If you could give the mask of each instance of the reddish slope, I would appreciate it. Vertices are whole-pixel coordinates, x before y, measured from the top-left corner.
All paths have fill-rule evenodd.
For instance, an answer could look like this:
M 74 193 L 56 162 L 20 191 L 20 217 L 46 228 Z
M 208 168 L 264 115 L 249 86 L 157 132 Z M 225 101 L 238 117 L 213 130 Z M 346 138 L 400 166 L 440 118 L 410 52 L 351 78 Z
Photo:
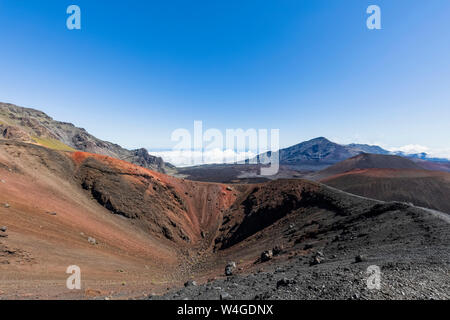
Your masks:
M 363 170 L 356 170 L 335 175 L 322 180 L 323 183 L 341 190 L 366 197 L 387 201 L 403 201 L 410 202 L 418 206 L 430 208 L 445 212 L 450 213 L 450 173 L 437 171 L 415 170 L 377 169 L 367 169 Z
M 363 153 L 338 163 L 316 173 L 311 174 L 307 178 L 317 181 L 339 174 L 356 170 L 376 168 L 381 169 L 410 169 L 423 170 L 422 167 L 410 160 L 399 156 L 374 154 L 369 154 Z
M 0 225 L 8 227 L 8 238 L 0 238 L 0 291 L 11 293 L 32 291 L 41 296 L 47 294 L 54 296 L 63 292 L 64 296 L 73 294 L 65 289 L 66 267 L 75 264 L 81 267 L 86 285 L 109 292 L 125 281 L 134 293 L 144 287 L 147 292 L 183 277 L 196 260 L 190 257 L 200 249 L 206 250 L 213 241 L 216 229 L 221 220 L 221 210 L 225 210 L 234 200 L 236 192 L 227 191 L 225 185 L 189 182 L 154 172 L 113 158 L 80 152 L 72 153 L 57 151 L 19 142 L 0 140 Z M 27 279 L 39 280 L 45 293 L 41 293 Z M 96 238 L 97 244 L 93 245 L 88 242 L 89 237 Z M 127 292 L 127 288 L 122 288 L 121 292 Z

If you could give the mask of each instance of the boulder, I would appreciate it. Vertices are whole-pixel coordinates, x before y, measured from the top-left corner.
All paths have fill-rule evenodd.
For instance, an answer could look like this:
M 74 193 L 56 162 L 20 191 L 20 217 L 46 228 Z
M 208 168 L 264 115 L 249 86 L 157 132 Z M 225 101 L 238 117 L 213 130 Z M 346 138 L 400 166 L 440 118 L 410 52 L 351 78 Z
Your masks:
M 321 251 L 317 251 L 315 255 L 312 258 L 309 264 L 310 264 L 310 266 L 316 265 L 322 263 L 325 259 L 323 253 Z
M 197 286 L 197 285 L 196 281 L 190 280 L 185 283 L 184 284 L 185 287 L 188 287 Z
M 280 287 L 284 287 L 288 286 L 293 283 L 293 281 L 289 279 L 285 278 L 283 278 L 278 281 L 277 282 L 277 290 Z
M 283 245 L 278 245 L 276 246 L 272 249 L 273 255 L 278 255 L 284 252 L 284 248 Z
M 271 260 L 273 258 L 273 254 L 272 250 L 268 250 L 264 251 L 261 255 L 261 261 L 264 262 Z
M 232 296 L 226 292 L 222 292 L 220 295 L 220 300 L 231 300 L 232 298 Z
M 234 261 L 230 261 L 232 262 L 229 262 L 225 268 L 225 274 L 226 276 L 230 276 L 234 273 L 233 272 L 236 268 L 236 263 Z

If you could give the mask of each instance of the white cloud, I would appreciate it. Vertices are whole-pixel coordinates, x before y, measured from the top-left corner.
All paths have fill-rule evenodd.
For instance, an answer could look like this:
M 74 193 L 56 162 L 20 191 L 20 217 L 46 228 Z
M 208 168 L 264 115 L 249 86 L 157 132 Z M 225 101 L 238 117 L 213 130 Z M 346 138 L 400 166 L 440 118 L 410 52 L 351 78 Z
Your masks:
M 450 149 L 440 148 L 430 148 L 425 146 L 414 144 L 404 145 L 406 146 L 397 147 L 393 147 L 385 148 L 388 150 L 393 152 L 396 151 L 400 151 L 405 153 L 406 154 L 410 154 L 425 153 L 430 157 L 443 158 L 450 159 Z
M 162 157 L 164 161 L 168 162 L 176 166 L 181 167 L 208 164 L 233 163 L 254 158 L 258 153 L 249 151 L 245 152 L 237 152 L 229 149 L 227 150 L 222 150 L 218 149 L 210 149 L 203 152 L 190 150 L 177 150 L 155 151 L 148 151 L 153 155 Z M 392 152 L 399 151 L 403 152 L 406 154 L 426 153 L 430 157 L 445 158 L 450 160 L 450 149 L 432 149 L 428 147 L 416 144 L 411 144 L 399 147 L 387 147 L 381 146 L 385 149 Z
M 217 148 L 203 151 L 183 150 L 154 151 L 149 151 L 150 154 L 161 157 L 166 162 L 168 162 L 176 166 L 181 167 L 197 165 L 219 163 L 232 163 L 245 160 L 256 156 L 256 153 L 248 151 L 249 152 L 237 152 L 229 149 L 227 150 L 221 150 Z
M 392 148 L 388 151 L 400 151 L 408 154 L 421 153 L 429 153 L 430 151 L 430 149 L 428 147 L 420 145 L 414 144 L 410 144 L 397 148 Z

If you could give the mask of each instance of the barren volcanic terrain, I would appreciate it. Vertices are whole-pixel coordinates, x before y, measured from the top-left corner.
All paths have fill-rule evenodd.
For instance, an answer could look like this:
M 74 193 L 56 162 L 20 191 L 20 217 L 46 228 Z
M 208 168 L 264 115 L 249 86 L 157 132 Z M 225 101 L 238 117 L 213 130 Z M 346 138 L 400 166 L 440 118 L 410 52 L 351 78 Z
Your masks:
M 405 158 L 389 155 L 361 154 L 318 172 L 308 175 L 309 178 L 320 181 L 325 184 L 354 194 L 376 199 L 387 201 L 397 201 L 410 202 L 415 205 L 450 213 L 450 173 L 442 171 L 423 170 L 423 162 L 417 163 Z
M 0 254 L 0 299 L 93 298 L 123 299 L 127 298 L 214 299 L 231 297 L 235 299 L 246 298 L 314 299 L 327 298 L 441 298 L 450 298 L 449 263 L 450 228 L 448 215 L 399 202 L 384 202 L 352 195 L 318 183 L 304 180 L 279 180 L 254 184 L 226 184 L 190 181 L 173 177 L 106 156 L 76 151 L 57 151 L 33 144 L 9 140 L 0 140 Z M 365 290 L 366 267 L 374 264 L 380 266 L 384 276 L 381 291 Z M 67 290 L 65 269 L 71 265 L 80 266 L 82 274 L 82 290 Z M 184 289 L 179 290 L 188 279 L 198 283 L 188 282 Z M 223 271 L 228 263 L 227 277 Z

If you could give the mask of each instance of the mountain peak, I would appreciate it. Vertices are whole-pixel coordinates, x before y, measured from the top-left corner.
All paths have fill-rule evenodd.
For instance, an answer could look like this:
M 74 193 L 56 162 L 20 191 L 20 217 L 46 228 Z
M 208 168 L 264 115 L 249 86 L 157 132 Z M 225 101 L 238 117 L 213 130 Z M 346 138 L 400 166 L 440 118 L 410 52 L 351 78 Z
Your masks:
M 321 136 L 319 137 L 317 137 L 312 139 L 308 141 L 305 142 L 321 142 L 334 143 L 325 137 Z
M 161 172 L 165 172 L 171 165 L 166 166 L 166 163 L 161 158 L 150 155 L 146 149 L 128 150 L 116 144 L 106 141 L 101 140 L 88 133 L 85 129 L 76 127 L 72 123 L 56 121 L 43 112 L 35 109 L 25 108 L 10 104 L 0 102 L 0 137 L 32 143 L 36 143 L 52 149 L 65 150 L 77 150 L 104 155 L 130 162 L 146 168 Z

